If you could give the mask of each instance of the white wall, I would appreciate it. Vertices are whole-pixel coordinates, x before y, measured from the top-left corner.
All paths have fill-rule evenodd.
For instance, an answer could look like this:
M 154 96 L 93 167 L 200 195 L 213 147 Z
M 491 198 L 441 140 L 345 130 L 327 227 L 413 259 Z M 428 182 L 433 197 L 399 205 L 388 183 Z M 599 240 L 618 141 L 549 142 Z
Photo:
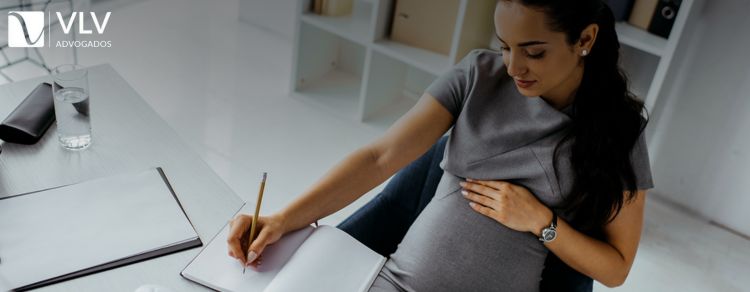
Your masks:
M 240 0 L 239 9 L 239 20 L 259 26 L 279 34 L 291 40 L 294 34 L 295 14 L 296 10 L 297 0 Z
M 653 112 L 660 116 L 656 130 L 657 141 L 650 151 L 653 163 L 652 167 L 656 188 L 653 193 L 695 211 L 701 215 L 746 235 L 750 235 L 750 155 L 750 16 L 750 0 L 710 0 L 705 3 L 699 16 L 699 25 L 688 46 L 680 49 L 687 50 L 677 62 L 685 62 L 675 84 L 661 109 Z

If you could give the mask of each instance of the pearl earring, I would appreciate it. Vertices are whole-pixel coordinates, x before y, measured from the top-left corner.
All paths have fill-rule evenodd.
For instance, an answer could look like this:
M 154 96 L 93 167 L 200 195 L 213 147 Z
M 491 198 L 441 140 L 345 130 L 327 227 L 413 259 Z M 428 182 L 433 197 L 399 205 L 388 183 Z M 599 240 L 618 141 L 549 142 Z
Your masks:
M 584 49 L 582 52 L 582 56 L 587 56 L 588 55 L 588 51 Z

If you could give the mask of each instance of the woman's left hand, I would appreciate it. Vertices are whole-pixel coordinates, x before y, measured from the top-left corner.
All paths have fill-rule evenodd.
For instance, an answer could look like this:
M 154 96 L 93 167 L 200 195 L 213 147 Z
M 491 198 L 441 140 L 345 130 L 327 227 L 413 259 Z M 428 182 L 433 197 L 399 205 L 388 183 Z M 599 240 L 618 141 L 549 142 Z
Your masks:
M 487 181 L 466 179 L 468 181 L 460 183 L 463 188 L 462 193 L 464 197 L 471 201 L 470 205 L 475 211 L 493 219 L 513 230 L 524 232 L 531 232 L 538 236 L 543 228 L 550 225 L 552 217 L 552 211 L 544 205 L 529 191 L 525 187 L 513 184 L 503 181 Z

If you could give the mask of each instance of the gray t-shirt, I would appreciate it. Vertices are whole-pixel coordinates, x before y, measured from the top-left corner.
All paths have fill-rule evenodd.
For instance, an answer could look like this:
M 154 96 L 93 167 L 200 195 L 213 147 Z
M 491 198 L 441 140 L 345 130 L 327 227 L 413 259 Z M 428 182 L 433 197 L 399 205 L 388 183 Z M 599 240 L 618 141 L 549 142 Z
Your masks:
M 488 180 L 503 180 L 525 187 L 547 206 L 556 207 L 571 190 L 573 179 L 570 157 L 571 141 L 561 144 L 557 159 L 557 172 L 553 171 L 552 163 L 554 146 L 564 137 L 564 129 L 571 123 L 570 105 L 560 112 L 539 97 L 525 97 L 518 92 L 511 77 L 507 73 L 500 54 L 487 50 L 474 50 L 448 72 L 439 77 L 426 90 L 451 112 L 455 120 L 441 166 L 445 171 L 434 197 L 410 228 L 397 250 L 389 259 L 370 291 L 537 291 L 548 249 L 532 234 L 513 230 L 472 210 L 461 195 L 459 182 L 465 178 Z M 649 189 L 653 187 L 645 138 L 641 134 L 631 154 L 638 189 Z
M 500 54 L 487 50 L 474 50 L 449 72 L 441 76 L 425 90 L 435 97 L 456 119 L 446 150 L 442 168 L 456 176 L 480 179 L 502 179 L 526 186 L 545 203 L 552 206 L 560 202 L 562 195 L 570 192 L 573 181 L 573 174 L 570 162 L 570 140 L 563 144 L 558 157 L 558 176 L 554 172 L 552 166 L 553 149 L 564 136 L 563 130 L 570 124 L 571 105 L 559 111 L 539 97 L 525 97 L 518 92 L 511 77 L 507 73 Z M 631 151 L 631 159 L 636 177 L 637 189 L 651 189 L 653 185 L 644 131 Z M 540 165 L 544 173 L 540 172 Z

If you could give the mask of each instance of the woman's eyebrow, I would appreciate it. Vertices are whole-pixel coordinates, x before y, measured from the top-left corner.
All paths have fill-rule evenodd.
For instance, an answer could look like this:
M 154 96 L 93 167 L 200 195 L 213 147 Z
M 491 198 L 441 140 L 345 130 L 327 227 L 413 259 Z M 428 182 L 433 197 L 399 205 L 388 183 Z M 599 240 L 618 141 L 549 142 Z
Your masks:
M 535 45 L 547 44 L 547 42 L 539 41 L 526 41 L 528 42 L 519 43 L 518 46 L 521 47 L 525 47 Z M 504 41 L 496 34 L 496 36 L 500 42 L 501 41 L 504 44 L 508 44 Z

